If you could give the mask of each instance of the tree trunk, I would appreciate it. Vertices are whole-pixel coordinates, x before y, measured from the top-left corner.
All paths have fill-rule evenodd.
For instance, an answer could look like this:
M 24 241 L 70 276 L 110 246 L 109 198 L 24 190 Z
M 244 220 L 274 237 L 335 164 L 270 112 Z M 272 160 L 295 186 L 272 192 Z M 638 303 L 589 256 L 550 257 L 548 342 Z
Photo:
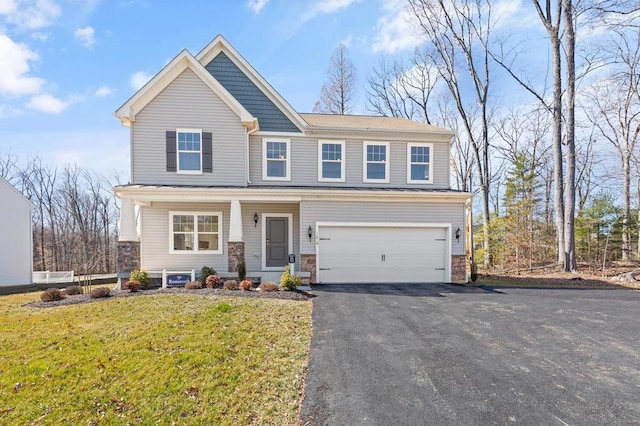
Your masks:
M 622 238 L 622 260 L 627 261 L 631 260 L 631 245 L 630 222 L 631 215 L 630 196 L 630 182 L 631 178 L 630 173 L 630 155 L 625 155 L 622 162 L 623 174 L 623 203 Z
M 554 202 L 558 252 L 557 255 L 557 260 L 559 264 L 564 264 L 565 258 L 564 198 L 563 181 L 562 125 L 562 92 L 561 69 L 561 56 L 560 41 L 556 32 L 551 38 L 553 62 L 554 98 L 553 113 L 553 135 L 554 185 Z

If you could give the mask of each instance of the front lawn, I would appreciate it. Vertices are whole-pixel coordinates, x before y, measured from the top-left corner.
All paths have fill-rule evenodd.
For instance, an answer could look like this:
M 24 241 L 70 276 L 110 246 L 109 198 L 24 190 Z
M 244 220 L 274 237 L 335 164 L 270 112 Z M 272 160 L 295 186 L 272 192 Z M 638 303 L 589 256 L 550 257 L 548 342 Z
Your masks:
M 39 299 L 39 293 L 0 296 L 0 424 L 294 424 L 301 398 L 307 351 L 311 335 L 311 302 L 270 299 L 207 297 L 176 294 L 118 298 L 87 304 L 38 309 L 22 305 Z

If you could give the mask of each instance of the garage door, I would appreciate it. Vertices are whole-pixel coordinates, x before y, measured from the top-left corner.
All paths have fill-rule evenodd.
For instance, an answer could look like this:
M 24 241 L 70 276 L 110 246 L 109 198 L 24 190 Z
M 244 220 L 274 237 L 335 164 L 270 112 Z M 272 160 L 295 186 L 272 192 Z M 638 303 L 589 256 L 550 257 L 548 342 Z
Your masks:
M 415 282 L 443 282 L 448 280 L 447 272 L 448 254 L 447 228 L 413 227 L 327 226 L 322 225 L 318 231 L 318 281 L 322 283 L 356 283 Z

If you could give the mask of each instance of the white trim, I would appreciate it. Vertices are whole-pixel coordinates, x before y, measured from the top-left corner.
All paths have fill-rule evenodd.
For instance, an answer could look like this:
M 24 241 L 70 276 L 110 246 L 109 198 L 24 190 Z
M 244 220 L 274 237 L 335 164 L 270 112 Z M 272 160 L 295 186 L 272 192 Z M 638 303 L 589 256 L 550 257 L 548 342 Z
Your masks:
M 176 128 L 176 174 L 195 175 L 203 175 L 203 146 L 202 129 L 180 128 Z M 198 133 L 200 136 L 199 140 L 200 148 L 199 152 L 200 158 L 200 166 L 199 170 L 180 170 L 180 162 L 179 135 L 180 133 Z M 182 151 L 188 153 L 188 152 L 195 153 L 195 151 Z
M 261 227 L 262 225 L 261 236 L 262 271 L 284 271 L 284 267 L 266 267 L 266 219 L 272 217 L 284 217 L 288 218 L 288 254 L 293 253 L 293 213 L 261 213 Z
M 224 242 L 223 233 L 223 212 L 195 211 L 169 211 L 169 221 L 168 225 L 169 235 L 169 253 L 182 255 L 185 254 L 223 254 L 223 240 Z M 194 250 L 174 250 L 173 243 L 173 217 L 177 215 L 194 216 Z M 196 236 L 198 234 L 197 227 L 197 216 L 218 216 L 218 250 L 200 250 L 197 243 Z
M 315 233 L 316 273 L 316 281 L 321 284 L 321 272 L 319 267 L 321 254 L 319 250 L 319 242 L 320 228 L 324 226 L 327 227 L 368 227 L 373 228 L 377 227 L 412 228 L 442 228 L 446 229 L 445 235 L 447 239 L 445 258 L 449 260 L 445 263 L 445 282 L 451 282 L 452 244 L 453 239 L 451 235 L 452 223 L 396 223 L 374 222 L 316 222 Z
M 346 144 L 344 140 L 336 140 L 318 139 L 318 182 L 345 182 L 346 158 Z M 341 166 L 341 178 L 324 178 L 322 175 L 322 166 L 324 161 L 322 157 L 322 148 L 323 144 L 333 144 L 341 146 L 341 158 L 340 162 Z M 329 160 L 327 161 L 336 162 Z
M 363 141 L 363 183 L 390 183 L 390 146 L 389 142 L 367 141 Z M 367 147 L 376 145 L 381 146 L 386 146 L 385 153 L 385 179 L 371 179 L 367 178 Z M 380 163 L 376 162 L 375 165 Z
M 263 137 L 262 140 L 262 179 L 265 181 L 291 181 L 291 150 L 290 139 L 284 138 L 275 138 Z M 285 177 L 271 177 L 267 176 L 267 142 L 281 143 L 285 143 L 286 145 L 285 171 L 286 175 Z
M 427 143 L 407 142 L 407 156 L 406 160 L 407 174 L 407 184 L 433 184 L 433 178 L 434 148 L 432 143 Z M 429 162 L 427 164 L 429 168 L 429 180 L 411 180 L 411 168 L 412 164 L 411 157 L 411 147 L 429 147 Z M 423 164 L 425 163 L 416 163 L 419 164 Z

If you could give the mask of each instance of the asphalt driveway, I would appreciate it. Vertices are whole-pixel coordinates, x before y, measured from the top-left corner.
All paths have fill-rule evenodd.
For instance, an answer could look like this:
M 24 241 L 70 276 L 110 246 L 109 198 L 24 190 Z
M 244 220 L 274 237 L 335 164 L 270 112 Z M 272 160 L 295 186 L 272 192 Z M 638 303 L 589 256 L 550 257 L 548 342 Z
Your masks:
M 502 293 L 451 285 L 314 285 L 313 335 L 301 420 L 304 425 L 498 425 L 636 425 L 640 423 L 640 292 L 628 290 L 569 290 L 501 289 Z

